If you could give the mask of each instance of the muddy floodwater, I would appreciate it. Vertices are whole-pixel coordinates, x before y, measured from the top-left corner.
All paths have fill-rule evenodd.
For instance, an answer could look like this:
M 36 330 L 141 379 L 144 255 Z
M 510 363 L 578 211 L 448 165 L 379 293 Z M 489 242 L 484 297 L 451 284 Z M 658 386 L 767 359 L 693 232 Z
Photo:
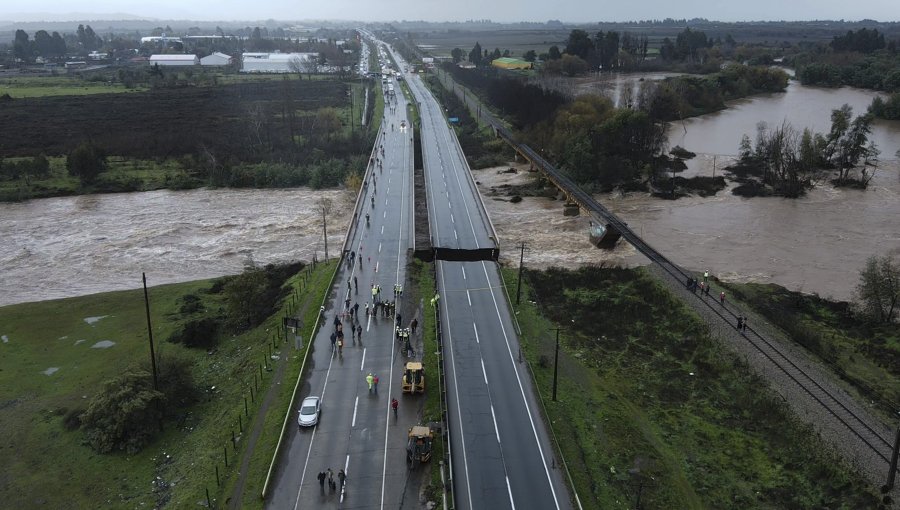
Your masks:
M 322 217 L 317 201 L 323 197 L 331 199 L 333 213 L 328 217 L 329 253 L 334 256 L 343 240 L 354 198 L 349 191 L 289 190 L 222 190 L 156 191 L 140 193 L 94 195 L 34 200 L 23 203 L 0 203 L 0 239 L 5 240 L 0 255 L 0 305 L 81 295 L 104 291 L 140 288 L 141 272 L 145 270 L 150 285 L 192 280 L 239 273 L 246 263 L 262 264 L 312 259 L 314 255 L 323 257 Z

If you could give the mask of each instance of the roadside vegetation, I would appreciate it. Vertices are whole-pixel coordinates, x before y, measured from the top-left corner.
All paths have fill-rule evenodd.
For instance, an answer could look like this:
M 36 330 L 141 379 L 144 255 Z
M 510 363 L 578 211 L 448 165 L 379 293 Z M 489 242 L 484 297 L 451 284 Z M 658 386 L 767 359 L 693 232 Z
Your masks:
M 527 270 L 522 305 L 514 307 L 522 330 L 523 351 L 531 367 L 549 419 L 583 505 L 588 508 L 634 508 L 639 497 L 644 508 L 876 508 L 879 500 L 874 490 L 824 446 L 810 427 L 801 423 L 749 368 L 711 338 L 704 323 L 641 270 L 593 268 L 574 271 L 551 269 L 543 272 Z M 552 400 L 555 327 L 561 327 L 558 400 Z M 504 278 L 511 289 L 516 283 L 516 271 L 505 269 Z
M 791 339 L 831 368 L 833 372 L 856 388 L 866 400 L 873 403 L 888 420 L 895 420 L 900 401 L 900 331 L 897 321 L 900 310 L 900 265 L 894 256 L 871 257 L 861 271 L 856 300 L 852 302 L 837 302 L 818 296 L 788 290 L 776 284 L 725 284 L 734 298 L 747 304 L 780 329 Z
M 294 358 L 302 354 L 280 336 L 282 316 L 297 312 L 301 301 L 321 302 L 335 265 L 332 261 L 307 268 L 299 264 L 250 269 L 242 275 L 149 288 L 149 293 L 160 386 L 155 390 L 150 366 L 143 292 L 135 290 L 0 307 L 3 360 L 9 360 L 0 373 L 0 408 L 9 460 L 0 496 L 9 507 L 92 507 L 101 502 L 111 506 L 184 507 L 206 500 L 206 489 L 214 500 L 222 501 L 237 474 L 237 462 L 261 399 L 272 379 L 273 354 Z M 268 424 L 255 451 L 268 449 L 263 455 L 269 458 L 276 438 Z M 227 311 L 244 303 L 255 303 L 236 321 L 226 320 Z M 296 377 L 300 363 L 289 363 L 284 378 Z M 284 409 L 273 409 L 266 418 L 284 419 Z M 309 338 L 312 322 L 305 317 L 303 338 Z M 46 479 L 58 480 L 54 491 L 45 491 Z
M 436 290 L 433 265 L 413 258 L 408 267 L 408 281 L 414 283 L 416 291 L 413 297 L 417 300 L 422 299 L 425 303 L 421 324 L 423 352 L 422 360 L 428 383 L 428 389 L 425 394 L 425 402 L 421 422 L 425 424 L 430 423 L 444 423 L 441 408 L 439 378 L 439 365 L 436 322 L 434 308 L 428 304 L 431 297 L 435 295 Z M 446 445 L 442 441 L 442 435 L 435 431 L 432 452 L 432 459 L 429 465 L 430 477 L 424 491 L 428 501 L 434 501 L 439 508 L 445 496 L 450 496 L 443 489 L 439 464 L 444 458 Z M 445 464 L 444 469 L 449 469 Z

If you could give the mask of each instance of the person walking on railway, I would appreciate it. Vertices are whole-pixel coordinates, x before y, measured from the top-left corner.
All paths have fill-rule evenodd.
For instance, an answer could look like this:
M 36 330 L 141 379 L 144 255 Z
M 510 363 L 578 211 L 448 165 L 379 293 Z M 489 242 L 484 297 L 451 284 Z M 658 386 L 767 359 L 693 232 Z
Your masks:
M 706 297 L 709 297 L 710 289 L 710 285 L 707 284 L 704 289 L 704 294 L 705 292 Z
M 746 332 L 747 328 L 748 320 L 746 316 L 743 317 L 742 331 L 745 332 Z
M 686 281 L 686 287 L 689 291 L 693 280 L 692 277 L 688 277 Z
M 738 316 L 737 319 L 737 329 L 738 331 L 742 331 L 743 327 L 743 318 L 742 316 Z
M 703 276 L 705 284 L 706 283 L 708 283 L 709 276 L 709 272 L 710 271 L 706 270 Z
M 724 305 L 726 296 L 724 291 L 723 290 L 720 294 L 720 304 L 723 305 Z

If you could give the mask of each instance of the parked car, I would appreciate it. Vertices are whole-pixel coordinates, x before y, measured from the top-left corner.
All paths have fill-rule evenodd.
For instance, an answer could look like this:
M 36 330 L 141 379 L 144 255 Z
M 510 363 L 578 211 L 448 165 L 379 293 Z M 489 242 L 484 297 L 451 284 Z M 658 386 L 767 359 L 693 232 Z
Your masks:
M 319 415 L 321 410 L 320 405 L 320 398 L 316 396 L 309 396 L 304 399 L 299 411 L 298 424 L 301 427 L 315 426 L 318 422 Z

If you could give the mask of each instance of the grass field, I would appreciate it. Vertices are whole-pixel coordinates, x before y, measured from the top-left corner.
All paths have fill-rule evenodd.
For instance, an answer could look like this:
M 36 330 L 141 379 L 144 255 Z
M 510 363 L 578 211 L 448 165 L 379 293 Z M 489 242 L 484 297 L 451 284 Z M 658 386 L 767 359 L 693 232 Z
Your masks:
M 47 97 L 52 96 L 78 96 L 98 94 L 121 93 L 132 93 L 141 92 L 147 89 L 136 87 L 130 89 L 119 83 L 109 83 L 89 82 L 77 77 L 61 76 L 35 76 L 33 77 L 20 77 L 0 79 L 0 96 L 6 94 L 15 99 Z
M 204 391 L 202 401 L 187 409 L 178 420 L 168 422 L 164 433 L 137 455 L 118 453 L 100 455 L 84 444 L 82 431 L 66 431 L 61 424 L 66 411 L 85 407 L 104 381 L 149 358 L 143 298 L 141 290 L 105 293 L 75 298 L 0 307 L 0 420 L 3 424 L 4 471 L 0 478 L 0 496 L 6 508 L 94 508 L 100 506 L 132 508 L 166 506 L 181 509 L 205 500 L 205 489 L 218 500 L 234 482 L 236 460 L 242 449 L 240 426 L 246 431 L 253 424 L 243 416 L 246 396 L 251 417 L 260 400 L 250 401 L 250 390 L 257 385 L 262 392 L 272 377 L 263 367 L 282 315 L 308 295 L 320 302 L 335 264 L 331 262 L 317 265 L 307 277 L 303 271 L 286 282 L 298 293 L 296 300 L 286 299 L 280 311 L 254 330 L 224 338 L 214 352 L 190 350 L 164 341 L 179 325 L 181 298 L 188 293 L 200 297 L 205 308 L 213 311 L 221 306 L 221 295 L 208 293 L 213 281 L 200 281 L 154 287 L 149 290 L 157 354 L 179 352 L 193 360 L 195 381 Z M 272 435 L 265 433 L 256 450 L 271 456 Z M 303 353 L 285 349 L 276 340 L 277 352 L 295 359 Z M 218 466 L 222 487 L 215 485 Z M 236 434 L 236 447 L 231 444 L 232 432 Z M 280 407 L 273 415 L 285 415 Z M 227 450 L 229 468 L 223 461 Z M 287 369 L 295 375 L 299 367 Z
M 799 422 L 756 376 L 708 336 L 706 325 L 642 271 L 590 268 L 577 271 L 554 270 L 545 273 L 528 271 L 521 306 L 515 307 L 522 330 L 522 345 L 578 493 L 585 508 L 633 508 L 640 488 L 644 508 L 706 509 L 710 508 L 876 508 L 878 499 L 873 489 L 829 452 L 809 427 Z M 554 331 L 561 326 L 558 401 L 552 401 Z M 504 278 L 511 291 L 515 288 L 516 271 L 504 269 Z

